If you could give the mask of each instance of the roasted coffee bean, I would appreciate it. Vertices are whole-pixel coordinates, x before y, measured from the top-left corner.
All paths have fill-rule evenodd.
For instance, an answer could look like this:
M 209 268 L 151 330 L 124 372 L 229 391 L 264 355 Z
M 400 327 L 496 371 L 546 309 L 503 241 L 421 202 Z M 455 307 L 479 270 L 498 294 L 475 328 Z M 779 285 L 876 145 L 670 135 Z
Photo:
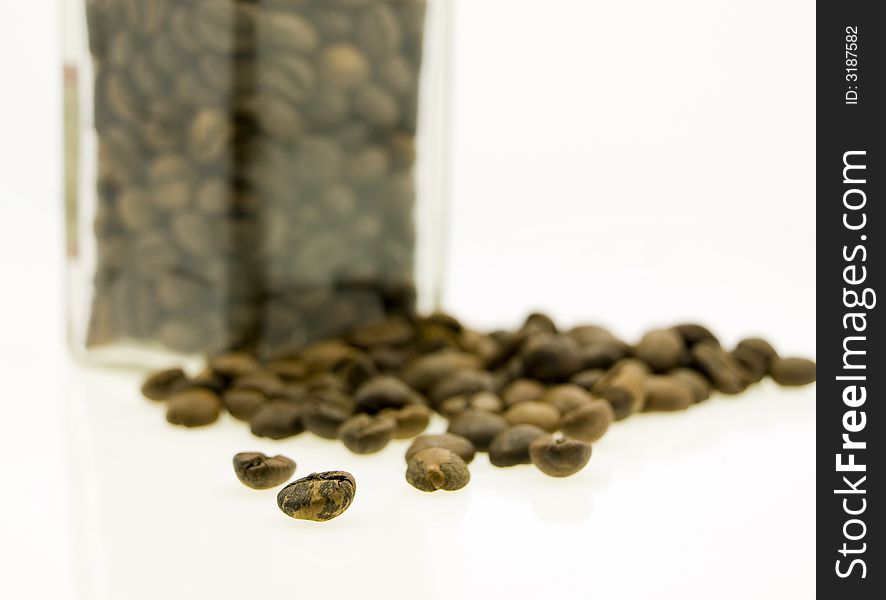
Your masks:
M 464 487 L 470 482 L 470 473 L 464 460 L 456 454 L 442 447 L 426 448 L 415 454 L 408 462 L 406 474 L 406 480 L 414 487 L 422 491 L 431 492 L 439 490 L 454 491 Z
M 413 404 L 424 404 L 421 396 L 411 388 L 400 380 L 392 376 L 386 375 L 377 375 L 367 381 L 357 389 L 354 397 L 359 411 L 374 414 L 386 408 L 400 408 Z
M 166 400 L 186 381 L 187 377 L 181 368 L 171 368 L 152 373 L 143 383 L 141 389 L 142 394 L 148 399 L 158 401 Z
M 685 362 L 686 356 L 686 347 L 681 335 L 672 329 L 661 329 L 648 332 L 641 339 L 634 349 L 634 356 L 643 361 L 654 371 L 663 372 L 679 366 Z
M 250 427 L 253 434 L 260 437 L 265 437 L 276 440 L 283 439 L 297 435 L 304 431 L 302 420 L 302 408 L 289 402 L 277 400 L 264 403 L 254 414 L 250 420 Z
M 750 378 L 747 372 L 733 356 L 724 350 L 716 342 L 704 341 L 694 345 L 691 351 L 693 361 L 699 370 L 709 378 L 717 390 L 727 394 L 737 394 L 745 389 Z
M 659 375 L 652 375 L 646 379 L 645 388 L 645 400 L 644 411 L 670 411 L 685 410 L 696 401 L 691 387 L 678 378 Z
M 563 384 L 552 387 L 546 391 L 541 400 L 554 406 L 560 414 L 564 414 L 586 404 L 591 401 L 591 395 L 583 388 L 574 384 Z
M 481 368 L 481 361 L 478 357 L 462 352 L 447 349 L 421 356 L 409 362 L 400 374 L 400 378 L 412 388 L 421 392 L 426 392 L 439 381 L 441 381 L 457 370 L 464 369 Z
M 554 477 L 564 477 L 572 475 L 581 470 L 589 461 L 593 449 L 589 443 L 573 439 L 546 435 L 536 439 L 530 444 L 529 452 L 532 463 L 545 474 Z
M 628 345 L 619 340 L 613 338 L 594 341 L 580 347 L 579 353 L 583 369 L 608 369 L 617 362 L 629 355 L 629 349 Z
M 474 458 L 476 450 L 472 442 L 468 439 L 462 436 L 451 433 L 444 433 L 442 434 L 427 434 L 418 436 L 411 444 L 406 453 L 406 458 L 407 462 L 417 453 L 428 448 L 444 448 L 460 456 L 464 462 L 469 464 Z
M 607 432 L 610 425 L 615 419 L 615 414 L 611 406 L 608 402 L 600 400 L 592 400 L 577 407 L 563 415 L 560 424 L 560 428 L 565 435 L 571 438 L 590 443 L 597 441 Z
M 648 376 L 648 370 L 645 363 L 628 359 L 620 362 L 594 386 L 593 393 L 609 402 L 613 409 L 617 421 L 622 420 L 633 414 L 642 410 L 645 400 L 645 382 Z
M 354 477 L 349 473 L 342 471 L 328 471 L 330 472 L 315 473 L 286 485 L 277 495 L 278 506 L 286 515 L 298 519 L 317 521 L 327 521 L 339 516 L 349 508 L 355 496 L 356 484 Z
M 464 394 L 451 397 L 441 402 L 437 409 L 445 417 L 450 418 L 467 409 L 476 409 L 496 413 L 500 413 L 505 409 L 502 401 L 498 396 L 491 392 L 482 391 L 480 392 Z
M 738 343 L 736 350 L 741 349 L 751 351 L 761 357 L 766 362 L 767 366 L 770 361 L 778 356 L 777 352 L 769 342 L 761 338 L 745 338 Z
M 222 375 L 229 378 L 234 378 L 242 376 L 258 370 L 260 368 L 257 360 L 250 354 L 238 352 L 226 353 L 211 357 L 208 362 L 209 368 Z
M 313 392 L 307 400 L 302 404 L 302 422 L 306 430 L 314 434 L 327 439 L 338 439 L 340 429 L 343 423 L 353 415 L 356 408 L 355 403 L 341 391 L 333 389 L 326 389 Z
M 523 351 L 523 369 L 526 376 L 545 382 L 554 382 L 563 381 L 582 369 L 582 365 L 578 346 L 572 339 L 564 335 L 549 335 L 539 335 L 529 341 Z
M 308 372 L 306 366 L 302 361 L 295 359 L 278 359 L 273 361 L 269 362 L 264 365 L 265 370 L 275 374 L 285 381 L 294 381 L 302 379 L 306 377 Z
M 455 396 L 493 390 L 495 386 L 493 377 L 490 373 L 476 369 L 458 369 L 434 385 L 430 392 L 429 397 L 433 404 L 438 404 L 447 399 Z
M 309 371 L 314 373 L 327 372 L 333 370 L 336 366 L 352 356 L 356 350 L 343 341 L 334 339 L 332 340 L 325 340 L 309 345 L 302 350 L 299 356 Z
M 351 90 L 365 83 L 370 75 L 370 66 L 365 56 L 354 46 L 346 44 L 336 44 L 327 47 L 322 53 L 320 60 L 321 70 L 326 81 L 337 88 L 344 90 Z
M 535 425 L 549 432 L 555 432 L 558 428 L 561 415 L 559 411 L 553 404 L 539 401 L 540 402 L 522 402 L 514 405 L 507 409 L 503 416 L 510 425 L 529 424 Z
M 367 351 L 369 357 L 375 365 L 378 370 L 385 372 L 397 371 L 403 368 L 409 358 L 409 354 L 402 350 L 389 347 L 382 346 L 372 348 Z
M 374 57 L 383 57 L 395 53 L 399 49 L 402 42 L 402 34 L 397 16 L 394 11 L 389 5 L 382 3 L 376 3 L 363 12 L 357 24 L 357 38 L 361 47 Z
M 355 346 L 366 348 L 381 346 L 398 346 L 408 342 L 414 337 L 414 327 L 403 317 L 392 317 L 384 321 L 368 324 L 357 328 L 350 334 L 349 339 Z
M 222 395 L 222 402 L 225 407 L 232 416 L 240 420 L 249 421 L 257 411 L 268 399 L 262 392 L 251 389 L 228 389 Z
M 599 368 L 594 368 L 592 369 L 588 369 L 575 374 L 570 379 L 570 383 L 577 385 L 588 391 L 590 391 L 605 374 L 606 370 Z
M 296 463 L 287 457 L 280 455 L 270 457 L 260 452 L 243 452 L 235 455 L 233 459 L 234 470 L 237 477 L 245 486 L 255 489 L 269 489 L 282 484 L 292 476 L 296 469 Z
M 545 387 L 537 381 L 531 379 L 519 378 L 508 384 L 502 391 L 501 395 L 506 408 L 521 402 L 530 401 L 537 401 L 541 400 L 545 393 Z
M 410 439 L 420 434 L 427 429 L 431 416 L 431 410 L 426 406 L 417 404 L 406 406 L 400 409 L 391 408 L 382 410 L 379 414 L 380 417 L 386 417 L 394 419 L 396 423 L 396 428 L 392 438 L 397 439 Z
M 308 21 L 293 13 L 275 12 L 266 11 L 261 13 L 258 22 L 258 37 L 263 44 L 267 44 L 271 48 L 277 49 L 282 53 L 292 52 L 305 53 L 313 52 L 319 46 L 319 37 L 316 30 Z
M 508 467 L 523 464 L 530 464 L 529 447 L 534 440 L 547 435 L 545 430 L 535 425 L 529 424 L 519 424 L 508 428 L 497 435 L 490 444 L 488 451 L 491 464 L 498 467 Z
M 541 334 L 556 334 L 558 329 L 553 319 L 545 314 L 539 312 L 535 312 L 528 315 L 521 328 L 521 332 L 526 335 Z
M 745 345 L 744 347 L 738 347 L 731 352 L 732 356 L 743 368 L 747 375 L 747 383 L 755 383 L 761 381 L 768 371 L 769 360 L 768 360 Z
M 673 377 L 679 379 L 689 386 L 692 391 L 694 400 L 697 403 L 706 400 L 710 397 L 712 387 L 710 381 L 703 375 L 693 369 L 687 368 L 679 368 L 671 371 L 668 374 Z
M 811 360 L 802 358 L 790 357 L 781 358 L 777 357 L 772 360 L 769 366 L 769 373 L 775 382 L 784 386 L 800 386 L 812 383 L 816 380 L 816 363 Z
M 392 439 L 397 427 L 396 421 L 390 417 L 380 416 L 372 416 L 365 414 L 356 414 L 344 422 L 339 429 L 338 436 L 349 450 L 357 454 L 368 454 L 377 452 L 383 449 Z
M 605 341 L 612 341 L 617 339 L 609 330 L 604 327 L 597 325 L 580 325 L 573 328 L 566 334 L 577 342 L 578 346 L 586 346 Z
M 230 382 L 229 389 L 245 389 L 254 390 L 260 392 L 268 398 L 280 398 L 284 396 L 284 385 L 283 380 L 274 374 L 264 370 L 257 370 L 237 377 Z
M 712 342 L 719 346 L 719 342 L 715 335 L 705 326 L 698 324 L 689 323 L 675 326 L 673 330 L 677 332 L 683 339 L 686 345 L 690 346 L 703 341 Z
M 199 388 L 209 390 L 219 394 L 224 390 L 227 384 L 227 380 L 221 375 L 210 368 L 206 368 L 195 376 L 187 379 L 177 384 L 175 390 L 176 392 Z
M 378 369 L 369 356 L 359 351 L 349 355 L 335 366 L 335 372 L 350 390 L 355 390 L 378 373 Z
M 221 401 L 216 393 L 207 389 L 195 388 L 175 393 L 168 401 L 166 418 L 169 423 L 189 427 L 196 427 L 208 425 L 215 422 L 219 416 L 221 405 Z
M 500 415 L 474 409 L 468 409 L 455 416 L 449 424 L 447 432 L 459 435 L 470 440 L 477 450 L 485 451 L 493 438 L 499 433 L 508 427 L 509 423 Z

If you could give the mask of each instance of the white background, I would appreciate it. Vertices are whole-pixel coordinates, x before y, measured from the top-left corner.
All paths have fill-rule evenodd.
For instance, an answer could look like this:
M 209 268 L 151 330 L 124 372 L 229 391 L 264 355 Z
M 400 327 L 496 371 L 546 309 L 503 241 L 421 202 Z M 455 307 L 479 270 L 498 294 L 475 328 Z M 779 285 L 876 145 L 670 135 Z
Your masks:
M 63 235 L 61 223 L 59 17 L 55 0 L 0 3 L 0 375 L 0 598 L 88 599 L 301 596 L 328 589 L 371 597 L 529 597 L 547 593 L 600 598 L 806 598 L 814 596 L 814 387 L 797 391 L 765 385 L 737 398 L 719 398 L 680 415 L 642 416 L 618 425 L 596 448 L 591 464 L 581 475 L 559 482 L 527 469 L 493 470 L 481 454 L 472 466 L 473 483 L 461 493 L 422 495 L 402 482 L 402 443 L 365 459 L 308 436 L 277 444 L 255 439 L 232 421 L 195 433 L 165 427 L 161 409 L 137 397 L 137 373 L 103 371 L 73 366 L 63 348 Z M 516 324 L 529 308 L 547 309 L 563 322 L 602 321 L 630 340 L 649 327 L 689 318 L 708 322 L 729 343 L 746 334 L 766 333 L 784 353 L 814 354 L 814 4 L 797 0 L 731 2 L 724 0 L 473 0 L 456 5 L 455 182 L 445 306 L 479 328 Z M 243 449 L 287 452 L 299 461 L 299 472 L 341 467 L 355 472 L 360 486 L 354 507 L 339 520 L 319 526 L 286 520 L 276 510 L 272 493 L 249 492 L 232 480 L 226 456 Z

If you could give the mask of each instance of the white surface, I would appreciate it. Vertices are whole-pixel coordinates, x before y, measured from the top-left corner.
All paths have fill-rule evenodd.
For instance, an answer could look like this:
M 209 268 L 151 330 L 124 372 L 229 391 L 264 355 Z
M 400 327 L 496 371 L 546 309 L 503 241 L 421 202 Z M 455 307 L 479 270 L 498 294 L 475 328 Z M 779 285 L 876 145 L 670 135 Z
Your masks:
M 423 495 L 403 483 L 402 443 L 375 457 L 357 459 L 337 446 L 306 437 L 279 444 L 258 440 L 230 421 L 197 433 L 165 427 L 161 409 L 137 398 L 137 374 L 86 370 L 70 364 L 63 349 L 57 13 L 54 0 L 0 5 L 0 209 L 0 310 L 0 374 L 0 452 L 4 481 L 0 487 L 0 598 L 190 598 L 213 594 L 220 599 L 308 593 L 322 584 L 372 597 L 531 597 L 543 593 L 602 598 L 813 598 L 815 387 L 793 392 L 765 386 L 738 398 L 718 399 L 679 415 L 642 416 L 618 425 L 597 447 L 588 470 L 570 480 L 550 480 L 528 468 L 494 470 L 479 456 L 464 493 Z M 512 325 L 531 307 L 548 308 L 565 322 L 602 320 L 630 339 L 647 327 L 689 317 L 709 322 L 730 342 L 747 333 L 765 332 L 786 352 L 812 354 L 814 346 L 814 6 L 806 2 L 535 0 L 473 0 L 459 3 L 457 74 L 456 185 L 446 306 L 478 326 Z M 303 473 L 327 467 L 352 469 L 358 480 L 357 502 L 342 518 L 321 526 L 286 520 L 274 506 L 273 493 L 249 492 L 233 480 L 227 457 L 245 448 L 290 452 Z

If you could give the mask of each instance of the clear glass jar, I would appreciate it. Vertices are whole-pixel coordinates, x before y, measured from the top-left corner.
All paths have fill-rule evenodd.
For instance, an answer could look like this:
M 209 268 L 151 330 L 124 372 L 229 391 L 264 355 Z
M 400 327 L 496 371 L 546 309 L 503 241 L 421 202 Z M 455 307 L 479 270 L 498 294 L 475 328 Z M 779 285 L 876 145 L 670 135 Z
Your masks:
M 390 315 L 433 309 L 440 296 L 447 197 L 449 188 L 449 71 L 451 8 L 450 0 L 65 0 L 66 203 L 69 227 L 69 340 L 76 354 L 106 363 L 153 364 L 172 353 L 205 354 L 236 347 L 266 355 Z

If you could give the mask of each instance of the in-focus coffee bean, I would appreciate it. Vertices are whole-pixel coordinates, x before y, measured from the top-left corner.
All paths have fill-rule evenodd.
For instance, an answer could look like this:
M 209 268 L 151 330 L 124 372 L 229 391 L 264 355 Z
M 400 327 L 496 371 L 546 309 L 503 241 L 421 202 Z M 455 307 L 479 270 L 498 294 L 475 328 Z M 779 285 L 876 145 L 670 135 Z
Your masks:
M 356 483 L 352 474 L 342 471 L 330 471 L 315 473 L 286 485 L 277 495 L 277 506 L 288 516 L 298 519 L 322 522 L 337 518 L 350 507 L 356 494 Z

